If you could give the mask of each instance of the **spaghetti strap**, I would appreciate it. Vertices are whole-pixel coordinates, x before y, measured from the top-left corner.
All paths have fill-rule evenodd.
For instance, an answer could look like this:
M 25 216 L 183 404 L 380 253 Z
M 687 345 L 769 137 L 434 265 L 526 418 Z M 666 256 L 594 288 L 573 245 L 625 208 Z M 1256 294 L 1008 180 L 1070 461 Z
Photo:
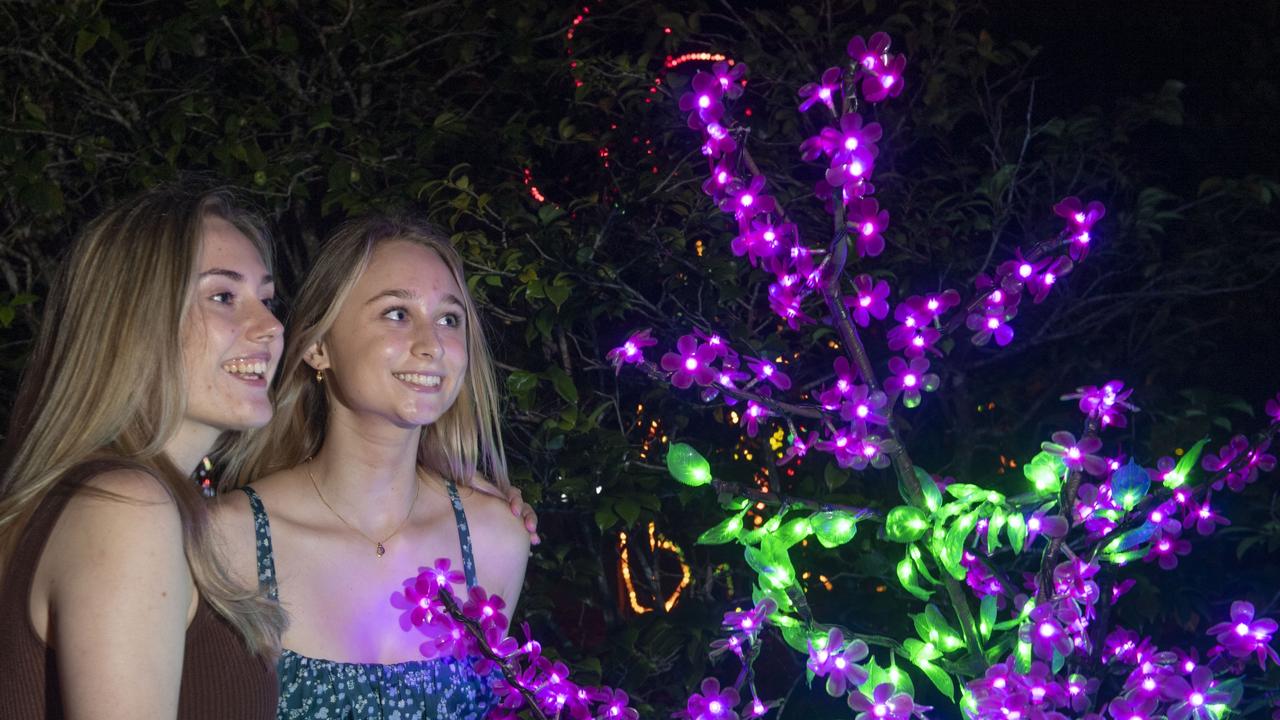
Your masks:
M 446 478 L 445 482 L 449 493 L 454 512 L 458 530 L 463 567 L 468 588 L 475 588 L 478 584 L 474 558 L 468 524 L 462 502 L 460 498 L 456 484 L 450 479 Z
M 278 600 L 278 593 L 269 520 L 265 508 L 256 492 L 249 486 L 240 488 L 248 497 L 253 516 L 256 541 L 255 546 L 257 558 L 257 564 L 259 587 L 266 592 L 269 598 L 273 600 Z

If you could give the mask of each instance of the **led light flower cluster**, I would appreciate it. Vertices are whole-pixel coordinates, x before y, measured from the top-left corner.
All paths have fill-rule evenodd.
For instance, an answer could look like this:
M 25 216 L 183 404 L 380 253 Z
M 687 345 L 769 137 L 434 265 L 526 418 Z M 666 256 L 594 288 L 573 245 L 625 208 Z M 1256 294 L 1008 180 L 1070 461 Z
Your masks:
M 488 595 L 482 587 L 472 587 L 462 599 L 455 594 L 454 585 L 464 586 L 463 573 L 451 569 L 449 559 L 439 559 L 430 567 L 421 568 L 417 576 L 404 581 L 402 590 L 394 596 L 396 605 L 402 609 L 401 625 L 406 628 L 416 627 L 425 637 L 420 649 L 425 658 L 450 657 L 474 662 L 476 671 L 482 675 L 500 674 L 491 682 L 500 704 L 486 717 L 490 720 L 513 719 L 524 709 L 541 718 L 572 718 L 576 720 L 636 720 L 639 716 L 625 692 L 611 688 L 580 685 L 572 681 L 566 664 L 543 657 L 540 644 L 530 637 L 528 626 L 524 626 L 525 642 L 521 643 L 507 634 L 510 619 L 502 612 L 506 604 L 498 595 Z

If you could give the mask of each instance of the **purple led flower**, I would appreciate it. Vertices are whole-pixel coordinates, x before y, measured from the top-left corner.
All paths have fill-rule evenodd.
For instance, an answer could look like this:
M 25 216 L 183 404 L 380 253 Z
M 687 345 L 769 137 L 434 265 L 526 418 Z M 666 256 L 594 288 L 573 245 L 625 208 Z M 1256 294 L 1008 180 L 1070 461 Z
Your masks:
M 508 625 L 508 618 L 501 612 L 505 607 L 505 601 L 498 595 L 489 596 L 483 588 L 478 586 L 468 589 L 468 597 L 462 608 L 464 615 L 469 618 L 478 622 L 483 630 L 492 627 L 504 631 Z
M 1060 538 L 1065 536 L 1069 528 L 1068 520 L 1060 515 L 1047 516 L 1043 510 L 1033 513 L 1026 521 L 1027 532 L 1026 545 L 1030 546 L 1041 533 L 1050 538 Z
M 779 370 L 773 362 L 763 359 L 747 358 L 747 366 L 754 373 L 757 381 L 766 381 L 780 390 L 785 391 L 791 388 L 791 381 L 788 375 Z
M 721 99 L 725 91 L 714 74 L 700 71 L 695 74 L 691 84 L 691 90 L 680 97 L 678 105 L 681 111 L 689 113 L 688 126 L 692 129 L 700 129 L 710 123 L 718 122 L 723 115 L 724 110 Z
M 795 226 L 789 223 L 775 224 L 768 217 L 758 216 L 753 218 L 747 231 L 739 234 L 731 241 L 731 249 L 735 256 L 747 256 L 752 266 L 756 266 L 758 260 L 772 258 L 778 256 L 782 249 L 793 241 L 795 234 Z
M 812 322 L 812 318 L 803 313 L 801 307 L 803 296 L 797 283 L 793 282 L 789 284 L 779 282 L 770 284 L 768 288 L 768 296 L 771 310 L 786 322 L 792 330 L 798 329 L 801 324 Z M 796 276 L 788 276 L 789 280 Z
M 877 147 L 870 145 L 845 153 L 839 154 L 825 173 L 824 180 L 832 187 L 857 186 L 871 176 L 874 170 Z M 867 191 L 863 190 L 856 193 L 860 197 L 867 195 Z
M 868 435 L 863 437 L 858 441 L 855 454 L 852 463 L 852 467 L 857 470 L 863 470 L 869 465 L 877 469 L 882 469 L 889 466 L 889 459 L 884 450 L 884 440 L 875 435 Z
M 1267 400 L 1265 404 L 1265 412 L 1267 416 L 1271 418 L 1273 422 L 1280 422 L 1280 393 L 1277 393 L 1275 398 Z
M 858 372 L 845 357 L 840 356 L 833 363 L 833 368 L 835 375 L 835 381 L 833 385 L 820 393 L 818 399 L 825 409 L 830 410 L 839 409 L 844 401 L 852 392 Z
M 890 36 L 883 32 L 877 32 L 871 36 L 869 40 L 865 40 L 860 36 L 855 36 L 851 38 L 846 48 L 848 56 L 854 60 L 860 73 L 876 73 L 883 63 L 891 42 Z
M 1138 697 L 1134 698 L 1118 698 L 1112 701 L 1106 708 L 1114 720 L 1152 720 L 1156 713 L 1159 702 L 1158 698 L 1152 697 Z
M 807 455 L 808 451 L 817 444 L 819 435 L 814 431 L 810 431 L 806 439 L 802 439 L 798 436 L 794 437 L 784 453 L 777 463 L 780 466 L 785 465 L 793 459 Z
M 933 350 L 933 346 L 941 337 L 941 333 L 929 325 L 935 314 L 927 308 L 929 301 L 919 296 L 914 296 L 901 303 L 895 308 L 894 317 L 901 324 L 890 330 L 886 339 L 890 350 L 902 350 L 907 357 L 921 357 L 928 350 Z
M 1031 278 L 1026 285 L 1032 295 L 1034 304 L 1042 303 L 1059 280 L 1073 269 L 1073 261 L 1067 257 L 1058 257 L 1050 263 L 1047 269 Z
M 1212 720 L 1219 716 L 1208 706 L 1230 704 L 1232 694 L 1217 687 L 1213 673 L 1209 668 L 1201 666 L 1195 669 L 1190 676 L 1190 680 L 1177 676 L 1169 678 L 1164 684 L 1162 690 L 1165 698 L 1175 702 L 1167 710 L 1168 720 L 1186 720 L 1191 717 L 1197 720 Z
M 1002 347 L 1010 343 L 1014 334 L 1013 329 L 1006 322 L 1007 318 L 1005 308 L 1001 307 L 993 310 L 989 309 L 985 311 L 979 310 L 972 313 L 966 318 L 966 326 L 975 333 L 971 338 L 971 342 L 975 345 L 981 346 L 986 345 L 993 337 L 998 345 Z
M 731 687 L 721 689 L 719 681 L 715 678 L 707 678 L 702 681 L 700 688 L 701 692 L 692 694 L 686 703 L 686 713 L 691 720 L 736 720 L 738 716 L 735 709 L 739 701 L 739 693 Z
M 868 677 L 868 672 L 856 663 L 866 658 L 868 654 L 867 645 L 861 640 L 856 639 L 851 641 L 832 653 L 830 659 L 830 671 L 827 677 L 826 690 L 831 697 L 838 697 L 844 695 L 847 691 L 864 683 Z
M 1019 633 L 1020 639 L 1031 644 L 1034 656 L 1051 661 L 1055 652 L 1064 657 L 1069 656 L 1073 650 L 1072 638 L 1054 615 L 1052 605 L 1038 605 L 1030 614 L 1028 623 L 1021 627 Z
M 627 693 L 621 690 L 605 688 L 609 695 L 601 699 L 602 708 L 600 717 L 606 720 L 638 720 L 639 714 L 637 710 L 629 706 L 629 697 Z
M 870 318 L 884 319 L 888 312 L 889 306 L 887 300 L 890 290 L 888 283 L 882 280 L 877 280 L 866 274 L 862 274 L 855 277 L 853 281 L 855 292 L 855 297 L 845 297 L 845 303 L 850 309 L 854 322 L 863 327 L 869 326 Z
M 718 204 L 732 182 L 738 179 L 730 163 L 722 161 L 714 164 L 707 180 L 703 182 L 701 189 Z
M 732 134 L 718 122 L 709 122 L 703 130 L 704 144 L 701 152 L 712 159 L 719 158 L 736 150 L 737 146 Z
M 872 391 L 867 385 L 857 384 L 847 393 L 847 397 L 842 404 L 840 410 L 843 419 L 852 423 L 856 431 L 860 434 L 866 434 L 868 425 L 883 425 L 887 424 L 887 419 L 881 411 L 888 402 L 887 396 L 882 391 Z
M 926 322 L 931 322 L 935 319 L 939 318 L 951 308 L 957 306 L 960 302 L 960 293 L 952 288 L 944 291 L 920 297 L 917 304 L 918 310 Z
M 904 407 L 911 408 L 918 406 L 921 400 L 921 391 L 931 392 L 938 387 L 939 379 L 937 375 L 928 372 L 930 362 L 922 357 L 913 358 L 908 361 L 893 356 L 889 361 L 889 370 L 893 374 L 884 381 L 884 388 L 890 396 L 896 397 L 901 395 Z
M 709 344 L 700 345 L 695 335 L 684 335 L 677 342 L 677 352 L 664 354 L 660 362 L 662 369 L 672 373 L 671 383 L 678 388 L 686 389 L 695 383 L 704 386 L 708 385 L 716 379 L 718 372 L 710 365 L 717 358 L 717 350 Z
M 1053 434 L 1050 441 L 1042 442 L 1042 450 L 1052 455 L 1061 457 L 1066 468 L 1077 471 L 1084 471 L 1095 476 L 1102 476 L 1106 471 L 1106 465 L 1102 458 L 1094 454 L 1103 446 L 1101 440 L 1096 437 L 1084 437 L 1078 442 L 1070 432 L 1060 431 Z
M 732 65 L 722 61 L 714 64 L 710 70 L 723 92 L 724 97 L 731 100 L 736 99 L 742 95 L 744 87 L 744 80 L 749 67 L 744 63 L 736 63 Z
M 777 609 L 776 603 L 771 599 L 765 598 L 757 605 L 748 610 L 730 612 L 724 614 L 722 624 L 727 629 L 752 635 L 757 633 L 764 627 L 765 619 Z
M 1232 603 L 1229 621 L 1215 624 L 1207 630 L 1207 634 L 1216 636 L 1216 639 L 1231 656 L 1242 658 L 1254 653 L 1264 670 L 1268 658 L 1280 665 L 1280 658 L 1269 644 L 1273 635 L 1277 629 L 1277 621 L 1267 618 L 1254 620 L 1255 608 L 1250 602 L 1237 601 Z
M 841 629 L 832 627 L 829 631 L 825 642 L 820 643 L 821 647 L 815 647 L 811 639 L 808 643 L 808 657 L 805 667 L 817 677 L 825 677 L 831 672 L 833 658 L 843 642 L 843 635 Z
M 611 350 L 606 354 L 606 358 L 613 364 L 616 373 L 620 372 L 621 367 L 625 364 L 638 364 L 644 362 L 643 349 L 657 344 L 657 340 L 651 337 L 651 329 L 646 328 L 633 334 L 621 345 Z
M 760 421 L 772 415 L 767 408 L 753 401 L 748 401 L 745 409 L 740 416 L 740 424 L 746 428 L 749 437 L 755 437 L 758 433 L 759 425 Z M 770 388 L 764 387 L 759 389 L 759 394 L 768 397 Z
M 1099 571 L 1101 566 L 1096 562 L 1087 562 L 1083 559 L 1078 558 L 1065 561 L 1056 566 L 1053 573 L 1053 585 L 1055 593 L 1085 604 L 1091 605 L 1097 602 L 1100 592 L 1098 585 L 1092 579 Z
M 923 706 L 917 708 L 910 696 L 905 693 L 897 692 L 892 684 L 885 682 L 876 686 L 869 697 L 860 691 L 850 693 L 848 700 L 850 708 L 859 712 L 854 720 L 909 720 L 913 712 L 922 712 L 930 709 Z
M 1105 207 L 1099 201 L 1090 201 L 1086 207 L 1077 196 L 1069 196 L 1053 206 L 1053 212 L 1067 221 L 1065 232 L 1071 240 L 1069 251 L 1072 261 L 1082 261 L 1087 254 L 1089 245 L 1092 239 L 1090 233 L 1093 225 L 1105 215 Z
M 1185 516 L 1182 523 L 1184 528 L 1189 528 L 1194 525 L 1199 535 L 1204 536 L 1211 535 L 1218 525 L 1227 526 L 1231 524 L 1228 519 L 1214 511 L 1209 497 L 1203 504 L 1198 504 L 1193 500 L 1188 503 Z
M 860 436 L 848 430 L 836 430 L 830 438 L 823 439 L 815 447 L 820 450 L 831 454 L 836 460 L 839 467 L 844 468 L 853 467 L 862 459 L 859 452 L 860 446 Z M 862 460 L 862 467 L 866 466 L 865 460 Z
M 889 214 L 887 210 L 880 210 L 877 201 L 871 197 L 850 201 L 848 213 L 848 231 L 853 238 L 859 257 L 877 256 L 883 251 L 885 244 L 881 234 L 889 223 Z
M 874 74 L 868 74 L 864 76 L 861 86 L 864 98 L 871 103 L 876 103 L 890 97 L 896 97 L 902 92 L 903 86 L 902 78 L 906 60 L 905 56 L 899 54 L 891 57 L 888 61 L 880 64 Z
M 726 190 L 726 195 L 720 202 L 721 211 L 734 214 L 741 227 L 750 227 L 748 222 L 758 214 L 772 212 L 775 208 L 775 203 L 772 197 L 762 194 L 765 182 L 765 176 L 757 175 L 745 184 L 735 180 Z
M 1079 398 L 1079 409 L 1088 416 L 1098 418 L 1103 428 L 1110 427 L 1121 428 L 1127 426 L 1124 410 L 1135 411 L 1139 409 L 1127 401 L 1133 390 L 1124 388 L 1124 382 L 1117 380 L 1112 380 L 1099 387 L 1089 386 L 1078 388 L 1076 392 L 1062 396 L 1063 400 Z
M 1147 553 L 1143 558 L 1144 562 L 1155 562 L 1164 570 L 1171 570 L 1177 567 L 1179 556 L 1185 556 L 1189 554 L 1192 547 L 1190 542 L 1177 536 L 1182 528 L 1175 528 L 1172 533 L 1162 528 L 1152 540 Z
M 823 103 L 835 115 L 834 95 L 839 88 L 842 74 L 840 67 L 831 67 L 824 72 L 819 82 L 806 84 L 797 91 L 802 100 L 799 106 L 799 111 L 804 112 L 817 103 Z

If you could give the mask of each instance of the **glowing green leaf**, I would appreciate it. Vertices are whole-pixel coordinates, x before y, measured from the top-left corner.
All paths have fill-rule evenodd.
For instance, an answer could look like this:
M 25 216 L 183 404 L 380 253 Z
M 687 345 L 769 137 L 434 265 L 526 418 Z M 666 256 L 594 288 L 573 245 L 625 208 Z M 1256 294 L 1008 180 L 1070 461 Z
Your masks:
M 908 554 L 914 562 L 916 570 L 920 576 L 924 578 L 932 584 L 939 584 L 939 579 L 933 575 L 923 557 L 923 555 L 918 546 L 913 544 L 908 549 Z
M 1167 474 L 1164 481 L 1165 486 L 1171 489 L 1179 487 L 1186 482 L 1192 469 L 1194 469 L 1206 443 L 1208 442 L 1208 438 L 1204 438 L 1199 441 L 1179 459 L 1174 469 Z
M 808 654 L 808 634 L 800 623 L 795 624 L 790 626 L 783 626 L 781 632 L 785 642 L 793 649 L 799 652 Z
M 980 607 L 978 629 L 981 637 L 984 641 L 988 639 L 995 624 L 997 608 L 996 595 L 987 595 L 981 600 Z
M 844 511 L 827 511 L 816 514 L 811 521 L 815 534 L 821 544 L 827 548 L 833 548 L 847 543 L 856 533 L 856 520 L 852 514 Z
M 967 571 L 961 566 L 965 543 L 969 534 L 976 525 L 976 515 L 971 512 L 962 516 L 954 522 L 947 532 L 939 558 L 945 570 L 957 580 L 963 580 Z
M 776 515 L 767 521 L 766 521 L 760 529 L 766 533 L 771 534 L 776 532 L 780 526 L 782 519 L 780 515 Z
M 788 548 L 803 540 L 814 531 L 810 519 L 806 517 L 800 517 L 787 522 L 778 531 L 775 536 L 782 544 Z
M 1032 648 L 1030 642 L 1023 640 L 1019 640 L 1016 648 L 1015 655 L 1016 658 L 1015 667 L 1017 673 L 1024 675 L 1029 671 L 1032 659 Z
M 1027 535 L 1027 528 L 1025 520 L 1020 512 L 1015 512 L 1008 515 L 1006 532 L 1010 543 L 1015 553 L 1021 553 L 1024 548 L 1025 542 Z
M 999 547 L 999 539 L 1000 533 L 1003 529 L 1006 521 L 1006 515 L 1001 509 L 996 509 L 988 519 L 987 538 L 987 554 L 994 554 Z
M 942 504 L 942 495 L 931 475 L 917 465 L 914 470 L 924 498 L 926 509 L 931 513 L 936 512 Z
M 1057 493 L 1060 488 L 1064 466 L 1059 458 L 1042 451 L 1023 467 L 1024 476 L 1029 480 L 1036 491 L 1044 494 Z
M 674 443 L 669 448 L 666 459 L 669 471 L 676 480 L 684 484 L 695 487 L 709 484 L 712 478 L 709 465 L 705 458 L 690 445 L 682 443 Z
M 864 670 L 868 673 L 868 677 L 861 687 L 866 688 L 868 692 L 883 683 L 889 683 L 899 692 L 903 692 L 914 696 L 914 689 L 913 684 L 908 674 L 901 671 L 897 668 L 895 659 L 890 655 L 890 665 L 882 668 L 876 662 L 874 657 L 870 657 L 863 665 Z
M 904 543 L 914 542 L 923 536 L 929 527 L 927 517 L 921 509 L 907 505 L 903 505 L 894 508 L 888 513 L 885 523 L 885 529 L 886 537 L 892 541 Z
M 1155 533 L 1157 526 L 1149 521 L 1139 527 L 1121 534 L 1110 541 L 1103 549 L 1103 553 L 1112 554 L 1123 553 L 1150 539 Z
M 1146 550 L 1139 549 L 1125 552 L 1104 555 L 1105 559 L 1117 565 L 1125 565 L 1141 558 L 1146 554 Z
M 975 485 L 962 483 L 953 483 L 947 486 L 947 492 L 954 497 L 961 499 L 966 498 L 973 494 L 983 492 L 983 489 Z
M 940 667 L 928 661 L 916 662 L 917 667 L 929 678 L 941 693 L 949 699 L 953 697 L 954 691 L 954 687 L 952 679 L 949 674 Z
M 905 590 L 922 600 L 926 600 L 930 597 L 931 593 L 920 587 L 916 579 L 915 573 L 910 557 L 904 557 L 904 559 L 898 563 L 896 570 L 897 577 Z
M 743 528 L 743 515 L 739 514 L 730 517 L 702 533 L 697 540 L 696 544 L 707 545 L 723 544 L 735 540 Z

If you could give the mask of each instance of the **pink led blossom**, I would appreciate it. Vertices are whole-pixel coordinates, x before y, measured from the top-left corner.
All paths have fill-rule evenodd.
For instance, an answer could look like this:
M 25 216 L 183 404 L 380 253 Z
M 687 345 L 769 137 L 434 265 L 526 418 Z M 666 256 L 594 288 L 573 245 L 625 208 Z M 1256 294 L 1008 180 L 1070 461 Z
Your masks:
M 744 80 L 749 68 L 745 63 L 738 62 L 731 66 L 726 62 L 721 61 L 714 64 L 711 69 L 711 73 L 723 91 L 724 98 L 732 100 L 741 97 L 744 90 Z
M 1188 503 L 1182 525 L 1186 528 L 1195 527 L 1198 534 L 1202 536 L 1211 535 L 1218 526 L 1227 526 L 1231 524 L 1229 520 L 1215 511 L 1211 504 L 1210 498 L 1206 498 L 1203 504 L 1197 503 L 1193 500 Z
M 775 223 L 769 216 L 757 216 L 752 219 L 748 229 L 735 237 L 731 242 L 731 250 L 736 257 L 746 255 L 754 268 L 759 260 L 773 258 L 782 253 L 783 249 L 792 245 L 796 237 L 796 227 L 789 223 Z
M 772 197 L 762 194 L 766 180 L 764 176 L 756 175 L 746 184 L 736 180 L 726 189 L 726 195 L 719 203 L 720 207 L 724 212 L 733 214 L 740 224 L 740 228 L 750 228 L 749 221 L 758 214 L 774 212 L 776 206 Z
M 1242 658 L 1255 654 L 1260 665 L 1265 670 L 1267 658 L 1280 665 L 1280 658 L 1274 649 L 1270 647 L 1270 642 L 1278 626 L 1276 621 L 1268 618 L 1254 619 L 1255 609 L 1252 603 L 1242 601 L 1232 602 L 1229 621 L 1218 623 L 1208 628 L 1207 634 L 1215 636 L 1218 643 L 1233 657 Z
M 869 145 L 837 156 L 825 173 L 824 178 L 827 184 L 832 187 L 856 186 L 870 178 L 874 170 L 877 151 L 874 145 Z M 864 189 L 856 193 L 860 197 L 870 193 Z
M 871 197 L 850 201 L 847 217 L 849 234 L 852 238 L 859 257 L 877 257 L 884 249 L 885 243 L 881 234 L 888 225 L 890 216 L 888 210 L 880 210 L 877 201 Z
M 836 95 L 839 91 L 842 72 L 839 67 L 832 67 L 824 71 L 819 82 L 805 84 L 797 91 L 801 99 L 799 111 L 804 112 L 817 103 L 825 105 L 834 116 Z
M 1208 667 L 1200 666 L 1191 673 L 1189 680 L 1179 676 L 1172 677 L 1163 685 L 1163 694 L 1166 699 L 1175 701 L 1167 710 L 1168 720 L 1186 720 L 1190 718 L 1197 720 L 1214 720 L 1219 716 L 1209 708 L 1213 705 L 1229 705 L 1231 701 L 1231 694 L 1218 687 L 1212 671 Z
M 939 386 L 938 375 L 928 372 L 930 364 L 928 360 L 922 357 L 917 357 L 906 360 L 895 356 L 889 359 L 889 370 L 893 374 L 884 381 L 885 390 L 893 398 L 901 397 L 905 407 L 912 408 L 919 405 L 922 392 L 931 392 Z
M 717 373 L 711 364 L 717 357 L 717 349 L 709 344 L 700 345 L 695 335 L 684 335 L 677 342 L 677 352 L 664 354 L 660 362 L 662 369 L 672 373 L 671 382 L 677 388 L 686 389 L 695 383 L 702 386 L 708 385 L 716 379 Z
M 851 393 L 858 375 L 858 371 L 845 356 L 840 356 L 833 361 L 834 381 L 830 387 L 822 391 L 818 397 L 824 408 L 831 410 L 837 410 Z
M 1106 465 L 1102 458 L 1095 454 L 1103 445 L 1098 437 L 1086 436 L 1078 442 L 1070 432 L 1060 431 L 1053 434 L 1050 441 L 1043 442 L 1041 446 L 1044 451 L 1060 458 L 1068 469 L 1087 472 L 1095 476 L 1102 476 L 1106 471 Z
M 854 322 L 863 327 L 869 326 L 871 318 L 884 319 L 888 312 L 889 307 L 887 299 L 891 289 L 885 280 L 876 280 L 868 274 L 862 274 L 855 277 L 853 283 L 855 292 L 852 297 L 845 297 L 845 303 L 849 308 Z
M 1071 259 L 1078 262 L 1085 258 L 1092 239 L 1091 232 L 1095 223 L 1105 215 L 1105 207 L 1099 201 L 1090 201 L 1086 207 L 1077 196 L 1069 196 L 1053 206 L 1053 212 L 1067 221 L 1065 232 L 1071 241 L 1069 251 Z
M 776 364 L 765 359 L 747 358 L 747 366 L 755 375 L 756 381 L 767 382 L 780 390 L 785 391 L 791 389 L 791 381 L 789 376 L 780 370 Z
M 897 692 L 892 684 L 885 682 L 876 686 L 868 697 L 863 689 L 849 694 L 848 701 L 850 708 L 859 712 L 854 720 L 908 720 L 914 712 L 922 714 L 931 708 L 924 706 L 916 706 L 909 694 Z
M 725 92 L 715 75 L 700 70 L 693 77 L 690 91 L 681 95 L 678 105 L 681 111 L 689 113 L 688 124 L 691 129 L 701 129 L 709 123 L 718 122 L 723 115 L 724 109 L 721 99 Z
M 971 338 L 972 344 L 980 346 L 985 345 L 994 338 L 997 345 L 1003 347 L 1012 341 L 1014 334 L 1012 327 L 1007 324 L 1007 316 L 1004 307 L 994 311 L 975 311 L 966 318 L 966 326 L 975 333 Z
M 759 427 L 759 423 L 768 417 L 772 414 L 766 407 L 753 401 L 748 401 L 746 407 L 740 415 L 740 424 L 746 428 L 749 437 L 755 437 L 758 433 Z M 758 394 L 764 396 L 768 396 L 770 392 L 768 387 L 758 388 Z
M 643 349 L 657 344 L 657 340 L 651 337 L 651 329 L 647 328 L 634 333 L 621 345 L 611 350 L 606 354 L 606 358 L 613 364 L 616 373 L 620 372 L 623 365 L 643 363 L 645 359 L 643 353 Z
M 1137 697 L 1133 698 L 1118 698 L 1111 701 L 1107 707 L 1110 716 L 1116 720 L 1153 720 L 1156 716 L 1159 700 L 1155 697 Z
M 781 466 L 788 464 L 791 460 L 806 456 L 809 450 L 817 444 L 819 436 L 816 431 L 810 431 L 807 437 L 803 439 L 798 436 L 794 437 L 777 464 Z
M 1126 427 L 1127 423 L 1124 412 L 1138 410 L 1138 408 L 1127 400 L 1134 390 L 1124 388 L 1124 383 L 1119 380 L 1112 380 L 1098 387 L 1086 386 L 1080 388 L 1074 393 L 1063 395 L 1062 400 L 1079 399 L 1079 409 L 1089 417 L 1096 418 L 1103 428 L 1112 427 L 1119 428 Z
M 853 385 L 840 407 L 841 418 L 851 423 L 857 433 L 865 435 L 870 425 L 884 425 L 888 422 L 883 410 L 888 403 L 888 399 L 885 393 L 880 391 L 873 391 L 865 384 Z
M 1055 616 L 1053 606 L 1046 604 L 1038 606 L 1032 610 L 1028 618 L 1029 622 L 1021 626 L 1019 636 L 1022 641 L 1030 643 L 1035 656 L 1050 661 L 1055 653 L 1064 657 L 1069 656 L 1074 649 L 1070 636 Z
M 927 308 L 928 302 L 924 297 L 914 296 L 898 304 L 894 312 L 894 317 L 900 324 L 892 329 L 886 337 L 888 348 L 893 351 L 901 351 L 908 357 L 922 357 L 926 351 L 933 351 L 935 345 L 941 337 L 941 333 L 930 325 L 936 314 Z
M 1175 528 L 1175 532 L 1168 532 L 1163 528 L 1155 534 L 1148 548 L 1148 553 L 1143 557 L 1144 562 L 1156 562 L 1160 568 L 1167 571 L 1177 567 L 1179 557 L 1189 555 L 1192 546 L 1190 542 L 1179 537 L 1182 528 Z

